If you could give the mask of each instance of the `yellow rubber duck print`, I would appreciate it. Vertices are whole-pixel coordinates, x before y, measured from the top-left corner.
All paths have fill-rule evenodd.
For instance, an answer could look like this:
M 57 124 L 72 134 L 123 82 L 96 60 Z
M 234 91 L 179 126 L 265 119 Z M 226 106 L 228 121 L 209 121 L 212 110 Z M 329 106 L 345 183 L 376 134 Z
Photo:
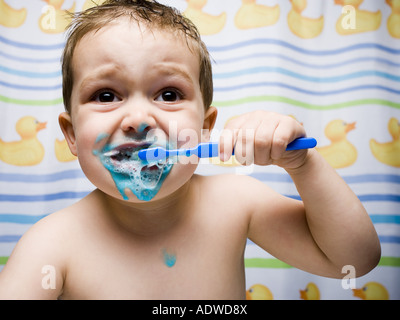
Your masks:
M 373 139 L 370 140 L 370 148 L 375 158 L 379 161 L 385 164 L 396 167 L 400 167 L 400 125 L 399 121 L 395 118 L 390 118 L 388 125 L 388 130 L 393 139 L 391 142 L 384 143 L 380 143 Z
M 306 290 L 300 290 L 300 298 L 304 300 L 320 300 L 320 292 L 316 284 L 311 282 L 309 283 L 308 283 L 305 289 Z
M 319 152 L 332 167 L 337 168 L 342 168 L 350 166 L 356 161 L 357 157 L 357 150 L 354 145 L 350 143 L 347 139 L 347 135 L 350 131 L 355 129 L 355 122 L 351 123 L 347 123 L 341 120 L 334 120 L 329 122 L 325 129 L 325 134 L 327 138 L 331 141 L 331 144 L 327 146 L 316 148 Z
M 71 20 L 71 18 L 66 11 L 75 12 L 75 1 L 71 8 L 67 10 L 62 9 L 62 6 L 65 0 L 41 0 L 48 3 L 48 5 L 45 11 L 39 19 L 39 26 L 41 30 L 45 33 L 53 34 L 60 33 L 64 32 Z
M 386 3 L 392 8 L 392 12 L 387 21 L 387 28 L 389 32 L 390 35 L 395 38 L 400 38 L 400 0 L 386 0 Z
M 101 5 L 105 0 L 86 0 L 83 6 L 82 11 L 84 11 L 95 6 Z
M 5 1 L 6 0 L 0 0 L 0 25 L 10 28 L 16 28 L 22 25 L 25 21 L 27 15 L 27 11 L 26 8 L 23 8 L 18 10 L 14 9 L 8 5 Z
M 266 6 L 267 5 L 256 4 L 256 0 L 242 0 L 242 5 L 236 14 L 234 20 L 235 24 L 238 29 L 247 29 L 263 27 L 268 26 L 275 24 L 278 20 L 280 15 L 280 8 L 278 4 L 272 7 Z
M 273 300 L 273 295 L 271 291 L 265 286 L 261 284 L 256 284 L 252 286 L 246 292 L 246 300 Z
M 362 299 L 363 300 L 389 300 L 389 294 L 386 288 L 381 284 L 377 282 L 368 282 L 360 289 L 351 289 L 353 290 L 353 294 L 354 296 Z
M 376 30 L 380 27 L 382 16 L 380 9 L 376 12 L 372 12 L 364 10 L 360 10 L 358 7 L 362 4 L 364 0 L 335 0 L 335 3 L 344 6 L 351 6 L 351 8 L 354 8 L 354 20 L 355 24 L 354 27 L 347 27 L 347 22 L 342 20 L 344 19 L 346 20 L 347 13 L 343 13 L 339 18 L 336 24 L 336 29 L 338 34 L 345 35 L 349 35 L 357 33 L 372 31 Z
M 307 0 L 290 0 L 292 4 L 292 7 L 288 15 L 288 24 L 291 31 L 296 35 L 301 38 L 307 39 L 316 37 L 322 32 L 324 25 L 324 18 L 322 15 L 316 19 L 305 17 L 301 14 L 307 6 Z
M 38 122 L 34 117 L 26 116 L 17 121 L 16 126 L 16 130 L 22 139 L 18 141 L 6 142 L 0 139 L 0 160 L 11 165 L 22 166 L 30 166 L 35 165 L 41 162 L 44 156 L 45 151 L 43 146 L 37 138 L 37 133 L 41 130 L 46 128 L 47 122 Z
M 207 4 L 207 0 L 186 0 L 188 4 L 187 9 L 182 13 L 196 25 L 199 30 L 200 34 L 205 35 L 211 35 L 219 33 L 224 27 L 226 23 L 226 13 L 224 12 L 217 16 L 211 15 L 206 13 L 202 11 L 203 7 Z
M 57 139 L 56 138 L 54 146 L 56 158 L 61 162 L 66 162 L 73 161 L 77 159 L 77 157 L 72 154 L 65 139 L 61 140 Z

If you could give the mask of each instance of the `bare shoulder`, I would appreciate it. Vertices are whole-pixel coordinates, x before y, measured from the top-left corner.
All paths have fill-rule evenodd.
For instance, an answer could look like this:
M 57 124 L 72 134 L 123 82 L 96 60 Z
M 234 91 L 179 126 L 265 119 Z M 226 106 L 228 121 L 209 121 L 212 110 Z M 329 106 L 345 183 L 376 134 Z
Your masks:
M 76 216 L 73 206 L 49 215 L 45 217 L 32 226 L 21 238 L 18 242 L 10 256 L 0 275 L 0 299 L 56 299 L 61 293 L 66 268 L 71 247 L 68 240 L 71 238 L 71 234 Z

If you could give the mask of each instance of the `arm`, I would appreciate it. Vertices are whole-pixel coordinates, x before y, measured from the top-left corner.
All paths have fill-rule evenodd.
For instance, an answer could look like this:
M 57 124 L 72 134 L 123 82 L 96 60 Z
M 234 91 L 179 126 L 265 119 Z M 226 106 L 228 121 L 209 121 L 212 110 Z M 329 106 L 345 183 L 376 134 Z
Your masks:
M 378 264 L 380 257 L 380 243 L 373 225 L 367 213 L 359 200 L 349 187 L 330 165 L 322 158 L 316 150 L 309 150 L 304 164 L 297 169 L 287 169 L 295 184 L 304 204 L 307 223 L 311 234 L 321 251 L 337 271 L 338 276 L 342 276 L 341 271 L 344 265 L 354 265 L 357 276 L 364 275 Z
M 320 275 L 334 277 L 343 277 L 342 266 L 351 265 L 355 267 L 357 276 L 361 276 L 375 267 L 380 257 L 380 244 L 371 220 L 357 197 L 329 164 L 314 150 L 285 151 L 287 144 L 297 138 L 305 135 L 304 128 L 292 118 L 268 112 L 256 112 L 241 116 L 228 123 L 226 132 L 221 138 L 221 159 L 227 159 L 224 154 L 228 155 L 235 145 L 235 153 L 240 152 L 243 164 L 255 163 L 261 165 L 274 164 L 284 168 L 291 176 L 303 201 L 292 200 L 266 190 L 266 187 L 260 186 L 254 192 L 253 202 L 255 206 L 249 222 L 249 238 L 276 257 L 298 268 Z M 249 128 L 253 128 L 254 134 L 243 138 L 240 133 Z M 266 197 L 267 192 L 270 196 Z

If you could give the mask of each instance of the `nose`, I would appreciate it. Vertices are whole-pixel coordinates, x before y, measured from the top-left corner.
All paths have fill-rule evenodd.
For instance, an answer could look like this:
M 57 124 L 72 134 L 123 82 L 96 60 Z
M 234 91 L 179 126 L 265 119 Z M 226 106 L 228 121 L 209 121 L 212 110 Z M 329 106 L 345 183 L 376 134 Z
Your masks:
M 132 102 L 128 105 L 124 106 L 123 118 L 121 122 L 121 128 L 124 132 L 129 133 L 143 133 L 150 130 L 150 129 L 155 128 L 156 123 L 151 110 L 151 106 L 145 105 L 145 103 L 140 105 L 139 103 L 134 106 Z

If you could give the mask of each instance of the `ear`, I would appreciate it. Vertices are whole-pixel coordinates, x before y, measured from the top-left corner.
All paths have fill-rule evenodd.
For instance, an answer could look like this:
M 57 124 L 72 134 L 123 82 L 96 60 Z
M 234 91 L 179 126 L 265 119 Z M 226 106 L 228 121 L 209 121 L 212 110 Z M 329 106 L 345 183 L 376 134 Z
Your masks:
M 216 108 L 212 106 L 210 106 L 207 110 L 205 114 L 205 116 L 203 124 L 202 138 L 207 141 L 209 141 L 210 137 L 210 134 L 214 127 L 216 120 L 218 112 Z
M 66 140 L 70 150 L 73 155 L 77 156 L 77 150 L 76 143 L 75 134 L 70 114 L 66 112 L 64 112 L 59 115 L 59 124 L 62 131 Z

